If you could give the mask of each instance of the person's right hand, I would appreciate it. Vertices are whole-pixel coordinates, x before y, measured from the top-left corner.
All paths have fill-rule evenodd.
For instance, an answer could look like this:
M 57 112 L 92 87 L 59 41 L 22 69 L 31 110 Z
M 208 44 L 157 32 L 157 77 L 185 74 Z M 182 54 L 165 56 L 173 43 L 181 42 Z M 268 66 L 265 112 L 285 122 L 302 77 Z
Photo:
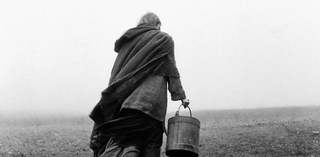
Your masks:
M 184 99 L 180 101 L 183 103 L 181 104 L 185 107 L 183 108 L 187 108 L 188 107 L 190 103 L 189 99 Z

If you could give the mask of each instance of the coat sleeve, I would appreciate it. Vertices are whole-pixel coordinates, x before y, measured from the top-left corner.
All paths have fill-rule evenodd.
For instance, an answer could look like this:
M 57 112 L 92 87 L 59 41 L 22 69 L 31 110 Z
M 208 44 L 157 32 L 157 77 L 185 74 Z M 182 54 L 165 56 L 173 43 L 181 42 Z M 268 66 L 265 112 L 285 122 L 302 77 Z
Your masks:
M 180 78 L 174 77 L 168 77 L 168 89 L 171 94 L 171 100 L 175 101 L 185 99 L 186 97 L 185 92 L 182 87 Z
M 172 77 L 169 76 L 168 79 L 168 89 L 171 95 L 171 100 L 175 101 L 185 99 L 186 97 L 185 92 L 182 86 L 180 77 L 179 72 L 176 66 L 174 52 L 170 53 L 169 53 L 167 57 L 171 64 L 172 62 L 174 66 L 177 71 L 178 77 L 174 77 L 174 75 L 171 75 Z

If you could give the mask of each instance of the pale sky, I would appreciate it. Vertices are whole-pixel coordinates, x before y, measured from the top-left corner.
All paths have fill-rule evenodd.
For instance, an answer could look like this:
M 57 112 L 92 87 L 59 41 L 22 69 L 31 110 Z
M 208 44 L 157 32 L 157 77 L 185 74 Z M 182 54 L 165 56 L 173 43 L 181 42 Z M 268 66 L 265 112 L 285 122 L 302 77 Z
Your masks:
M 116 54 L 113 50 L 114 43 L 127 29 L 135 27 L 140 17 L 148 11 L 156 13 L 162 22 L 161 30 L 170 34 L 175 42 L 175 52 L 177 65 L 181 75 L 182 84 L 191 103 L 190 107 L 194 110 L 217 109 L 233 109 L 288 106 L 320 105 L 320 0 L 200 0 L 161 1 L 137 0 L 127 1 L 123 0 L 105 1 L 61 0 L 34 0 L 30 1 L 2 0 L 0 6 L 0 111 L 35 111 L 68 112 L 89 114 L 91 110 L 99 100 L 101 91 L 106 88 Z M 176 110 L 181 102 L 172 102 L 169 97 L 169 111 Z

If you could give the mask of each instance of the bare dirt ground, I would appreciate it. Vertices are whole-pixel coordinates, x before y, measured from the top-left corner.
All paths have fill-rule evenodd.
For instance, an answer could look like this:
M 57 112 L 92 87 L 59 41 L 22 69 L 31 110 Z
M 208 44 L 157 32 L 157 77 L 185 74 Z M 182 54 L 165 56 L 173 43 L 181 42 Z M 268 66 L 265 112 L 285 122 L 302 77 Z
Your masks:
M 247 157 L 265 156 L 270 157 L 298 156 L 305 157 L 316 157 L 320 156 L 320 135 L 318 135 L 320 128 L 320 108 L 310 107 L 301 108 L 277 108 L 271 109 L 241 110 L 219 111 L 209 113 L 211 116 L 202 119 L 200 115 L 205 115 L 207 112 L 198 113 L 201 121 L 202 121 L 200 145 L 200 156 L 222 156 L 232 156 L 236 157 L 240 156 Z M 213 121 L 207 120 L 205 119 L 210 119 Z
M 320 107 L 291 107 L 289 108 L 255 109 L 243 110 L 200 111 L 194 112 L 193 116 L 201 121 L 199 152 L 199 157 L 232 157 L 295 157 L 320 157 Z M 92 156 L 92 152 L 88 146 L 88 141 L 91 130 L 92 122 L 85 116 L 59 116 L 55 115 L 44 117 L 45 116 L 22 117 L 14 119 L 3 115 L 0 118 L 0 156 L 9 157 L 48 157 L 52 156 L 61 157 L 85 157 Z M 164 140 L 162 156 L 165 157 L 164 149 L 165 147 L 165 135 Z M 169 113 L 167 117 L 171 117 L 174 113 Z

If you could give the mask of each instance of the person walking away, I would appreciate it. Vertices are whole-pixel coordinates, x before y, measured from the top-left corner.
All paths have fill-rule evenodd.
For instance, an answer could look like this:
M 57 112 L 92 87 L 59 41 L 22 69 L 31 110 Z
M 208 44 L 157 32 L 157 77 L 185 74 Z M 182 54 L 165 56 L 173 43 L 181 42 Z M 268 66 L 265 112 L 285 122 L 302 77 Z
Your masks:
M 146 13 L 140 20 L 137 26 L 128 30 L 116 41 L 114 50 L 118 53 L 111 74 L 108 87 L 102 93 L 101 99 L 93 109 L 89 116 L 94 122 L 90 143 L 90 147 L 94 152 L 94 157 L 160 157 L 161 146 L 165 129 L 164 125 L 167 108 L 167 89 L 171 95 L 171 100 L 176 101 L 181 100 L 183 107 L 189 106 L 189 101 L 186 97 L 185 92 L 181 84 L 180 75 L 176 65 L 174 54 L 174 43 L 172 37 L 160 30 L 161 24 L 159 17 L 153 13 Z

